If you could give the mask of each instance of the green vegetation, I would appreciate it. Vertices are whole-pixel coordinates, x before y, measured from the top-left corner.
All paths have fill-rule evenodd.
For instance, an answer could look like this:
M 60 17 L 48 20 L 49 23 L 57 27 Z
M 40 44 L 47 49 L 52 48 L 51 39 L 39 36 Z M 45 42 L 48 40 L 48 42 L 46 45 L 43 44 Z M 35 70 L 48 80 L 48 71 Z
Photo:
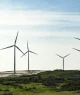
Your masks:
M 48 71 L 40 73 L 36 75 L 27 75 L 19 76 L 19 77 L 17 76 L 13 77 L 11 76 L 3 78 L 0 78 L 0 95 L 80 95 L 80 71 L 68 71 L 57 70 L 53 71 Z

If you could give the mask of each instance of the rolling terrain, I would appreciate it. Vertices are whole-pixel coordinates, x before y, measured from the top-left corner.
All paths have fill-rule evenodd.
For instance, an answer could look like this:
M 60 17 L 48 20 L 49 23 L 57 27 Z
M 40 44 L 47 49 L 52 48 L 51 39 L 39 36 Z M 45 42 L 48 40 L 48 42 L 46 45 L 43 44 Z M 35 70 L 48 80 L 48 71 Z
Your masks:
M 0 80 L 0 95 L 80 95 L 80 71 L 74 70 L 75 71 L 71 70 L 64 70 L 66 71 L 60 70 L 54 70 L 56 71 L 51 71 L 39 72 L 36 74 L 37 73 L 29 75 L 25 74 L 17 76 L 18 75 L 14 75 L 13 77 L 13 74 L 7 77 L 1 77 Z

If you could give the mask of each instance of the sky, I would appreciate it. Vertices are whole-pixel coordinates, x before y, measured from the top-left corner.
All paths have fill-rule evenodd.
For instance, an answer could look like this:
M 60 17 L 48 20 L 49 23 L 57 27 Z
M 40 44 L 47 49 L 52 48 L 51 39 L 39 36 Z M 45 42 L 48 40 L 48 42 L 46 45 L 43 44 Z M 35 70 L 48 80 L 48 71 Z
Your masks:
M 80 38 L 80 0 L 0 0 L 0 49 L 14 44 L 15 38 L 18 31 L 19 31 L 19 35 L 17 41 L 17 46 L 25 53 L 27 50 L 27 42 L 28 40 L 30 50 L 37 53 L 39 55 L 30 54 L 30 70 L 49 70 L 62 69 L 62 58 L 61 58 L 55 55 L 58 54 L 62 56 L 64 56 L 70 53 L 70 55 L 69 56 L 65 58 L 65 70 L 80 70 L 80 52 L 76 51 L 76 50 L 71 49 L 74 48 L 80 49 L 80 41 L 76 39 L 73 38 L 76 37 Z M 0 53 L 0 71 L 8 71 L 13 70 L 14 62 L 14 57 L 13 52 L 14 48 L 8 48 L 10 49 L 1 50 Z M 28 68 L 28 60 L 27 55 L 21 58 L 20 58 L 22 55 L 23 54 L 16 49 L 16 70 L 27 70 Z

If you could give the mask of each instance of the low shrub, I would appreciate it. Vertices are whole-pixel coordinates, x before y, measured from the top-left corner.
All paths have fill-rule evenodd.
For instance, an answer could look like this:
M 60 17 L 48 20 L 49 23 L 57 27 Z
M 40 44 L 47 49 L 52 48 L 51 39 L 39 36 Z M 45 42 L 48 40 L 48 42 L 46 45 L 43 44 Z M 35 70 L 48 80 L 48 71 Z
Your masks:
M 65 83 L 61 86 L 61 90 L 64 91 L 69 91 L 80 90 L 80 82 L 76 82 L 70 81 Z
M 13 93 L 11 92 L 6 92 L 1 95 L 13 95 Z

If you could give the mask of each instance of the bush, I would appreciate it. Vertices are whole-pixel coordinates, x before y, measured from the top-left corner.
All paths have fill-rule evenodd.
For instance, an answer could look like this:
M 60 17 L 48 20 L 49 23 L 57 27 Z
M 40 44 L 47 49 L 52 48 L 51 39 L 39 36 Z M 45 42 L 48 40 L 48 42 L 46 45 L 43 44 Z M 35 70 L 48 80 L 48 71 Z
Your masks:
M 41 82 L 41 77 L 38 75 L 34 75 L 29 77 L 29 82 Z
M 1 95 L 13 95 L 13 93 L 11 92 L 6 92 Z
M 23 86 L 19 85 L 17 86 L 21 89 L 25 88 Z
M 51 76 L 49 76 L 49 77 L 44 79 L 43 81 L 43 85 L 53 87 L 51 86 L 56 86 L 58 84 L 55 82 L 55 78 Z
M 65 91 L 69 91 L 80 90 L 80 82 L 76 82 L 70 81 L 65 83 L 61 86 L 61 90 Z
M 15 83 L 16 85 L 15 81 L 6 81 L 2 84 L 5 85 L 12 85 L 12 87 Z
M 9 91 L 9 89 L 7 88 L 5 89 L 3 90 L 5 91 Z
M 29 91 L 33 89 L 29 87 L 30 88 L 25 88 L 25 91 Z

